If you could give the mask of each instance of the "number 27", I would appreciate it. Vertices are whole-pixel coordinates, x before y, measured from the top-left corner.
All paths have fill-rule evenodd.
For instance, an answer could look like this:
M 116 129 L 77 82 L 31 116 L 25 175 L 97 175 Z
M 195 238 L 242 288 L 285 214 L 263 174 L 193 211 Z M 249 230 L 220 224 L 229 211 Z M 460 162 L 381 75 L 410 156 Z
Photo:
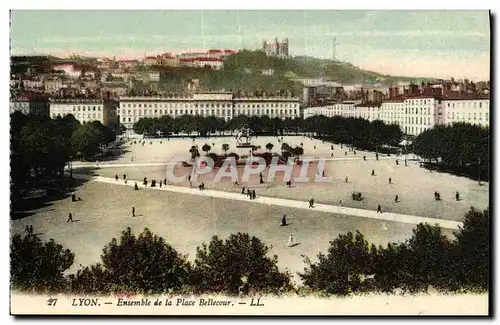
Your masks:
M 57 302 L 58 299 L 56 298 L 50 298 L 47 300 L 48 306 L 55 306 Z

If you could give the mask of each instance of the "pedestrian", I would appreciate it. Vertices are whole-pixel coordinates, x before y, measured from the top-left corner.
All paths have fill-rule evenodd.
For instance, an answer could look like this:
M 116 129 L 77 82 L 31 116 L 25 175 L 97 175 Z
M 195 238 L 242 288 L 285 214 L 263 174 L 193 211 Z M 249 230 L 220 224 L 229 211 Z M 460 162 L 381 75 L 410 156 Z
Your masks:
M 199 183 L 198 187 L 201 192 L 202 189 L 202 185 L 200 184 Z
M 338 208 L 342 207 L 342 201 L 340 198 L 339 202 L 338 206 L 340 207 Z
M 314 145 L 314 149 L 316 149 L 316 145 Z
M 286 215 L 283 215 L 282 219 L 281 220 L 281 226 L 286 226 L 287 224 L 286 219 Z
M 309 208 L 314 208 L 314 200 L 312 197 L 309 202 Z
M 399 162 L 397 158 L 396 161 L 396 165 L 399 165 Z
M 71 221 L 72 223 L 73 221 L 73 217 L 71 213 L 71 211 L 68 216 L 68 218 L 67 222 Z
M 348 183 L 348 177 L 345 178 L 345 183 Z
M 288 241 L 288 247 L 293 247 L 294 245 L 294 239 L 293 234 L 290 233 Z
M 167 181 L 166 177 L 163 181 L 164 185 L 166 185 Z
M 332 144 L 331 146 L 331 150 L 334 150 L 334 148 Z
M 191 179 L 191 175 L 188 175 L 188 180 L 190 188 L 192 185 Z
M 322 171 L 322 177 L 325 177 L 325 171 Z
M 248 188 L 247 191 L 247 196 L 251 199 L 252 199 L 251 194 L 251 189 Z
M 379 160 L 379 156 L 377 152 L 376 154 L 376 160 L 378 161 Z
M 372 168 L 371 176 L 375 176 L 375 173 L 373 169 Z
M 117 174 L 115 176 L 115 181 L 118 181 L 118 177 L 119 178 Z
M 363 159 L 365 162 L 366 160 L 366 156 L 364 154 Z
M 134 185 L 134 190 L 139 190 L 137 183 L 136 181 Z
M 30 225 L 29 228 L 29 235 L 33 236 L 34 232 L 33 227 L 33 225 Z
M 201 189 L 204 190 L 205 190 L 205 186 L 204 182 L 201 182 Z
M 397 194 L 395 197 L 395 202 L 397 203 L 399 199 L 399 197 Z
M 135 217 L 135 207 L 132 207 L 132 217 Z
M 245 187 L 242 187 L 242 189 L 241 194 L 245 194 Z
M 379 204 L 377 209 L 377 213 L 382 213 L 381 205 Z
M 161 189 L 162 185 L 162 181 L 160 180 L 159 186 Z
M 252 199 L 256 199 L 256 191 L 254 190 L 252 190 Z
M 459 201 L 460 200 L 460 196 L 458 190 L 455 195 L 456 201 Z
M 405 166 L 408 166 L 407 159 L 405 159 Z
M 126 180 L 126 174 L 123 174 L 123 179 Z
M 392 184 L 392 180 L 393 179 L 389 178 L 389 184 Z
M 333 151 L 331 154 L 331 157 L 334 157 Z
M 345 151 L 345 156 L 347 156 L 347 151 Z

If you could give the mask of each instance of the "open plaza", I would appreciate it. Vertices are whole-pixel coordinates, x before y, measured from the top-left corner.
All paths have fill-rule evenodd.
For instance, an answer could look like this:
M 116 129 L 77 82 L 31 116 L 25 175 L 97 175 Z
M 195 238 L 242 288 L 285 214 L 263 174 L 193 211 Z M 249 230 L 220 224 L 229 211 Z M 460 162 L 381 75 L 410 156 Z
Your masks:
M 206 155 L 201 149 L 205 142 L 211 146 L 210 152 L 223 154 L 222 145 L 229 144 L 228 153 L 235 153 L 242 157 L 250 154 L 248 148 L 238 148 L 234 137 L 158 139 L 129 141 L 123 146 L 124 154 L 111 161 L 86 163 L 73 162 L 74 177 L 87 179 L 74 193 L 83 200 L 75 202 L 67 198 L 35 211 L 33 215 L 12 221 L 12 233 L 22 233 L 26 225 L 34 225 L 34 232 L 43 240 L 53 238 L 76 254 L 75 262 L 70 272 L 99 261 L 102 248 L 129 226 L 137 234 L 146 227 L 162 237 L 180 252 L 194 259 L 197 247 L 215 235 L 222 237 L 238 232 L 248 232 L 272 247 L 271 252 L 278 255 L 279 266 L 295 274 L 304 270 L 303 254 L 314 261 L 318 252 L 326 252 L 330 242 L 341 233 L 360 230 L 369 242 L 380 245 L 409 238 L 418 220 L 432 220 L 442 225 L 444 233 L 450 237 L 469 208 L 486 209 L 489 204 L 489 184 L 484 182 L 481 187 L 476 180 L 423 169 L 413 156 L 380 155 L 378 160 L 373 152 L 353 151 L 339 145 L 320 141 L 301 136 L 284 136 L 280 143 L 276 137 L 258 137 L 251 140 L 252 145 L 261 146 L 256 152 L 266 152 L 266 143 L 274 144 L 272 152 L 279 154 L 283 142 L 293 146 L 302 146 L 304 150 L 302 157 L 326 157 L 325 176 L 333 178 L 330 183 L 293 182 L 290 188 L 279 178 L 267 181 L 268 168 L 262 171 L 264 183 L 260 183 L 259 174 L 252 175 L 249 181 L 236 184 L 227 177 L 218 182 L 213 181 L 215 172 L 199 176 L 189 189 L 189 181 L 179 184 L 168 183 L 162 188 L 143 187 L 143 178 L 160 181 L 166 178 L 166 171 L 173 157 L 188 156 L 191 145 L 198 145 L 201 156 Z M 251 200 L 241 193 L 243 187 L 257 191 L 257 199 Z M 286 241 L 291 233 L 298 245 L 289 248 Z M 191 168 L 176 166 L 176 173 L 189 174 Z M 353 201 L 352 192 L 362 192 L 363 201 Z M 203 196 L 197 192 L 201 181 L 205 184 L 206 192 Z M 279 227 L 283 215 L 287 216 L 287 227 Z M 433 193 L 440 192 L 441 201 L 435 201 Z M 66 222 L 70 211 L 75 222 Z M 311 198 L 315 201 L 315 208 L 308 207 Z M 243 173 L 244 166 L 238 166 L 238 176 Z M 128 183 L 124 187 L 123 174 L 127 176 Z M 455 200 L 456 192 L 460 192 L 460 201 Z M 375 213 L 379 204 L 383 213 Z M 136 181 L 139 188 L 137 192 L 133 187 Z M 132 206 L 136 215 L 132 217 Z

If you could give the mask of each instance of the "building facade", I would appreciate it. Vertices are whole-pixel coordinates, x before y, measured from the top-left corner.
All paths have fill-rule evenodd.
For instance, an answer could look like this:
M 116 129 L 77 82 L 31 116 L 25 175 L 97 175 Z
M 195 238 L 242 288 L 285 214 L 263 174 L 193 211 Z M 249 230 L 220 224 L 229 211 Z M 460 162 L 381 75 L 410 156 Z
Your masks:
M 444 124 L 452 124 L 456 122 L 463 122 L 485 126 L 489 126 L 490 110 L 490 100 L 487 98 L 477 98 L 475 99 L 445 99 L 442 101 L 443 117 Z
M 145 117 L 158 118 L 162 116 L 170 116 L 174 118 L 184 115 L 200 116 L 205 117 L 213 116 L 221 118 L 227 121 L 238 115 L 255 116 L 262 116 L 266 115 L 272 118 L 276 117 L 283 118 L 296 118 L 300 117 L 299 103 L 299 98 L 291 97 L 235 97 L 233 93 L 228 92 L 226 93 L 197 93 L 180 97 L 121 97 L 118 112 L 120 123 L 129 129 L 141 118 Z
M 70 114 L 72 114 L 81 124 L 94 121 L 100 121 L 103 125 L 107 125 L 117 123 L 117 110 L 116 112 L 117 102 L 112 100 L 93 99 L 71 98 L 62 98 L 58 99 L 52 99 L 50 102 L 50 117 L 52 118 L 63 117 Z
M 49 116 L 49 102 L 48 98 L 42 96 L 36 97 L 27 95 L 25 96 L 19 96 L 11 98 L 9 103 L 10 115 L 17 111 L 21 112 L 25 115 L 32 115 Z
M 289 56 L 289 42 L 288 38 L 286 38 L 281 42 L 279 42 L 278 38 L 274 38 L 274 42 L 268 43 L 264 40 L 262 43 L 262 50 L 267 56 L 271 56 L 283 58 L 288 58 Z

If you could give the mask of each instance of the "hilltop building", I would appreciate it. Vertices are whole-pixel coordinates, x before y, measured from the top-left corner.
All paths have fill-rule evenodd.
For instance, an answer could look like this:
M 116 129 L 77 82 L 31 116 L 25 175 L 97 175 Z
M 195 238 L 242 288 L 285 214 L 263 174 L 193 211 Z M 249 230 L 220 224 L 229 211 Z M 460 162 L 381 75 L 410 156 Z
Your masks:
M 264 40 L 262 43 L 262 51 L 268 56 L 272 56 L 282 58 L 288 58 L 289 56 L 289 42 L 288 38 L 286 38 L 281 42 L 280 43 L 277 37 L 276 37 L 272 43 L 268 43 Z

